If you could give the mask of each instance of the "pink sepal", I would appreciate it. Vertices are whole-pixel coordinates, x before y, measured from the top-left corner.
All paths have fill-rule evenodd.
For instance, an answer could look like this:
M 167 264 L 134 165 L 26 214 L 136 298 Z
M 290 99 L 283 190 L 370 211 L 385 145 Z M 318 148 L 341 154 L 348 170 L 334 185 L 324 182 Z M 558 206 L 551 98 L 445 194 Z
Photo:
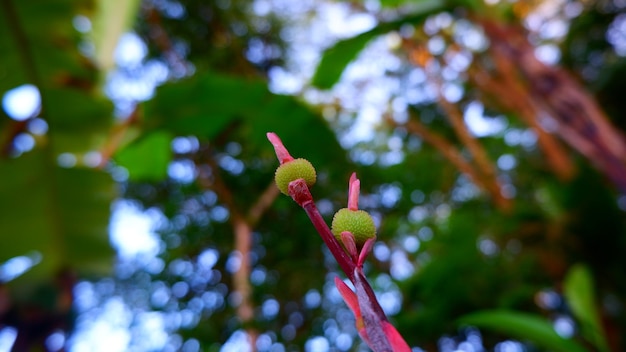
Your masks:
M 334 280 L 337 288 L 343 299 L 350 309 L 354 314 L 357 321 L 357 327 L 361 318 L 360 310 L 356 294 L 350 289 L 346 283 L 337 277 L 336 276 Z
M 354 236 L 351 232 L 347 231 L 343 231 L 341 234 L 341 238 L 344 246 L 354 262 L 356 262 L 358 254 Z
M 372 249 L 376 239 L 376 237 L 374 237 L 366 240 L 366 242 L 364 243 L 360 253 L 359 254 L 357 262 L 357 267 L 362 267 L 364 263 L 365 260 Z
M 273 146 L 278 159 L 281 165 L 286 162 L 294 160 L 294 159 L 289 153 L 279 137 L 273 132 L 267 132 L 266 136 Z
M 396 329 L 392 324 L 385 320 L 382 324 L 383 330 L 387 338 L 393 349 L 393 352 L 411 352 L 411 348 L 409 346 Z
M 349 182 L 348 206 L 348 209 L 354 211 L 358 210 L 358 204 L 360 189 L 360 180 L 356 177 L 356 173 L 352 173 Z

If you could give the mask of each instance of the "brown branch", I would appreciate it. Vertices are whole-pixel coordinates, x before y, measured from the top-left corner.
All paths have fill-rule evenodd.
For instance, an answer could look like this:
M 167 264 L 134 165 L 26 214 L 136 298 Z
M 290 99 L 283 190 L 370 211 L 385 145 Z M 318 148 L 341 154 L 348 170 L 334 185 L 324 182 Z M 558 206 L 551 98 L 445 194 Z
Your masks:
M 494 166 L 489 159 L 486 152 L 479 142 L 471 135 L 464 121 L 461 113 L 458 108 L 449 102 L 439 92 L 439 97 L 438 102 L 446 114 L 456 134 L 463 145 L 467 148 L 476 164 L 479 172 L 481 176 L 484 188 L 491 194 L 496 204 L 503 210 L 509 210 L 511 207 L 511 201 L 503 197 L 501 191 L 501 186 L 497 179 L 497 175 Z
M 421 137 L 425 141 L 434 147 L 459 170 L 467 175 L 475 184 L 484 189 L 485 187 L 482 179 L 479 174 L 467 160 L 462 155 L 453 144 L 438 134 L 430 130 L 417 119 L 409 119 L 404 125 L 407 129 L 409 131 Z
M 104 146 L 100 149 L 101 160 L 97 167 L 100 168 L 104 168 L 120 147 L 129 129 L 138 123 L 139 119 L 139 107 L 137 105 L 129 117 L 121 123 L 113 126 L 106 141 L 104 142 Z
M 241 297 L 241 303 L 236 309 L 236 313 L 244 325 L 252 322 L 254 318 L 254 306 L 252 302 L 252 287 L 249 280 L 251 272 L 250 252 L 252 248 L 253 228 L 272 204 L 280 192 L 272 180 L 265 190 L 248 210 L 246 215 L 236 204 L 232 192 L 220 176 L 218 166 L 208 150 L 204 150 L 202 160 L 197 162 L 206 163 L 210 168 L 210 174 L 204 174 L 201 170 L 198 180 L 201 187 L 213 190 L 230 211 L 230 221 L 233 227 L 234 237 L 234 248 L 240 255 L 241 263 L 239 268 L 233 275 L 233 283 L 234 291 L 238 292 Z M 259 334 L 254 328 L 246 327 L 252 352 L 256 350 L 256 340 Z
M 502 81 L 501 87 L 506 89 L 501 90 L 497 87 L 491 87 L 491 95 L 502 103 L 523 112 L 519 115 L 530 124 L 538 126 L 541 116 L 549 117 L 555 126 L 550 132 L 561 137 L 561 139 L 584 156 L 610 179 L 621 191 L 626 191 L 626 140 L 610 123 L 608 119 L 597 103 L 573 77 L 570 73 L 558 67 L 549 66 L 538 60 L 534 54 L 534 47 L 529 43 L 525 33 L 520 27 L 509 26 L 483 19 L 482 25 L 491 42 L 490 57 L 495 64 L 495 72 L 483 68 L 484 76 Z M 555 168 L 561 178 L 568 179 L 573 175 L 573 167 L 568 159 L 561 160 L 553 159 L 553 161 L 567 161 Z
M 263 193 L 259 197 L 256 202 L 248 211 L 247 222 L 253 227 L 257 224 L 263 214 L 273 203 L 277 197 L 280 193 L 280 192 L 273 179 Z
M 499 188 L 494 188 L 491 183 L 487 183 L 483 176 L 479 171 L 475 169 L 473 165 L 464 158 L 459 150 L 450 142 L 445 138 L 429 129 L 420 122 L 418 118 L 410 118 L 403 126 L 410 132 L 421 137 L 426 142 L 430 144 L 434 147 L 451 163 L 461 172 L 469 177 L 472 182 L 491 196 L 498 207 L 505 211 L 510 209 L 510 201 L 502 196 Z M 391 119 L 387 119 L 388 122 L 395 124 L 397 123 Z
M 463 158 L 453 145 L 444 138 L 435 134 L 415 119 L 410 120 L 407 127 L 430 143 L 443 153 L 445 157 L 449 160 L 462 172 L 468 175 L 475 184 L 490 194 L 498 207 L 505 211 L 511 209 L 511 201 L 503 197 L 494 166 L 487 156 L 486 152 L 480 144 L 470 133 L 458 108 L 446 100 L 441 93 L 441 81 L 432 74 L 428 74 L 429 80 L 437 85 L 438 97 L 438 103 L 446 114 L 453 129 L 461 142 L 468 150 L 477 166 L 476 170 L 469 161 Z M 403 46 L 410 61 L 415 65 L 423 67 L 428 71 L 428 67 L 435 58 L 422 46 L 411 40 L 403 40 Z
M 576 171 L 574 165 L 568 156 L 566 151 L 553 135 L 546 131 L 539 123 L 537 116 L 541 115 L 539 109 L 518 80 L 513 78 L 514 74 L 508 74 L 502 70 L 509 70 L 501 68 L 501 73 L 496 77 L 487 72 L 484 68 L 477 65 L 472 72 L 470 78 L 476 86 L 480 88 L 481 92 L 487 96 L 498 105 L 504 109 L 513 113 L 529 126 L 533 130 L 537 136 L 537 141 L 540 148 L 546 156 L 548 162 L 556 176 L 562 180 L 568 180 L 572 178 Z M 510 65 L 501 59 L 496 59 L 497 65 Z
M 172 42 L 162 24 L 160 14 L 157 9 L 150 5 L 145 8 L 146 21 L 149 25 L 149 34 L 154 43 L 163 54 L 166 60 L 175 72 L 187 72 L 187 67 L 184 58 L 179 55 L 173 48 Z
M 517 90 L 516 99 L 505 99 L 495 88 L 491 94 L 503 101 L 511 100 L 520 102 L 522 96 L 527 101 L 522 107 L 531 107 L 532 111 L 524 115 L 528 121 L 537 121 L 542 116 L 548 116 L 556 126 L 551 132 L 559 136 L 574 149 L 583 155 L 593 164 L 602 171 L 621 189 L 626 190 L 626 182 L 622 176 L 626 171 L 624 163 L 624 153 L 626 143 L 623 139 L 609 123 L 606 117 L 595 102 L 575 80 L 565 71 L 557 67 L 550 67 L 539 61 L 534 55 L 533 48 L 522 31 L 515 27 L 508 27 L 485 20 L 483 26 L 492 43 L 491 48 L 491 55 L 500 74 L 498 78 L 506 82 L 505 86 L 512 84 Z
M 480 144 L 470 133 L 464 121 L 461 113 L 458 108 L 449 102 L 440 94 L 438 102 L 447 116 L 457 136 L 461 142 L 468 150 L 472 156 L 482 174 L 486 177 L 488 182 L 496 177 L 496 173 L 492 163 L 489 160 L 485 151 Z
M 537 143 L 545 155 L 549 165 L 556 176 L 562 180 L 568 180 L 572 178 L 576 170 L 574 165 L 568 156 L 566 151 L 556 138 L 546 131 L 540 124 L 537 118 L 539 114 L 534 104 L 518 85 L 520 84 L 515 79 L 503 81 L 499 80 L 480 69 L 480 72 L 475 72 L 470 76 L 475 85 L 480 88 L 482 92 L 490 97 L 505 110 L 514 113 L 532 129 L 537 136 Z
M 610 123 L 608 118 L 591 95 L 566 70 L 556 67 L 549 66 L 538 60 L 528 42 L 524 40 L 522 54 L 516 57 L 519 70 L 527 80 L 530 94 L 557 120 L 565 127 L 571 127 L 570 131 L 582 138 L 591 140 L 592 144 L 601 149 L 605 149 L 604 153 L 614 155 L 626 162 L 626 141 L 623 137 Z
M 624 177 L 626 173 L 626 141 L 609 122 L 608 118 L 585 89 L 574 80 L 569 73 L 557 67 L 550 67 L 541 62 L 533 55 L 527 52 L 519 58 L 520 68 L 528 81 L 530 94 L 541 106 L 559 124 L 556 132 L 568 143 L 586 157 L 589 161 L 606 174 L 622 191 L 626 191 L 626 181 Z
M 14 139 L 20 134 L 27 131 L 27 126 L 31 119 L 27 119 L 21 121 L 9 120 L 4 124 L 0 130 L 0 158 L 5 158 L 10 155 L 14 148 Z
M 244 216 L 235 203 L 234 198 L 231 191 L 219 175 L 219 169 L 212 155 L 210 155 L 208 150 L 205 150 L 206 155 L 201 158 L 201 162 L 207 163 L 210 168 L 210 175 L 202 172 L 202 168 L 198 168 L 200 172 L 198 179 L 200 186 L 206 189 L 210 189 L 214 191 L 229 210 L 230 214 L 230 222 L 233 226 L 234 238 L 234 249 L 239 253 L 241 261 L 239 268 L 233 275 L 233 283 L 234 291 L 239 293 L 242 302 L 236 308 L 236 314 L 244 325 L 252 322 L 254 318 L 254 309 L 251 298 L 252 296 L 252 288 L 249 279 L 251 272 L 250 252 L 252 245 L 252 228 Z M 247 328 L 251 349 L 255 351 L 258 332 L 252 328 Z
M 545 114 L 532 96 L 519 73 L 519 69 L 514 62 L 521 55 L 520 51 L 524 51 L 525 38 L 513 33 L 502 34 L 499 29 L 489 22 L 484 22 L 483 26 L 492 43 L 489 50 L 490 57 L 495 67 L 495 71 L 491 71 L 484 67 L 482 62 L 477 61 L 470 77 L 477 85 L 502 107 L 514 113 L 536 133 L 539 145 L 546 156 L 555 174 L 562 180 L 570 180 L 576 172 L 574 165 L 561 145 L 554 137 L 541 126 L 540 117 Z
M 239 252 L 241 256 L 241 264 L 239 270 L 234 275 L 234 285 L 236 290 L 240 293 L 242 300 L 241 304 L 237 308 L 238 315 L 244 323 L 252 321 L 254 314 L 253 306 L 251 302 L 251 286 L 249 280 L 251 271 L 250 254 L 252 243 L 252 229 L 242 216 L 237 212 L 233 212 L 232 220 L 235 236 L 235 250 Z
M 575 168 L 564 149 L 553 136 L 542 128 L 537 117 L 541 115 L 541 110 L 529 94 L 528 90 L 523 84 L 512 59 L 506 56 L 504 50 L 519 46 L 520 38 L 516 37 L 515 43 L 510 43 L 505 35 L 503 44 L 498 41 L 499 38 L 491 38 L 493 42 L 490 47 L 489 58 L 491 59 L 490 69 L 486 69 L 480 59 L 475 59 L 473 65 L 468 72 L 468 78 L 483 94 L 505 110 L 513 112 L 518 116 L 536 133 L 539 146 L 546 156 L 548 163 L 557 176 L 563 180 L 571 179 L 575 172 Z M 487 183 L 492 189 L 497 181 L 495 177 L 495 170 L 479 143 L 475 142 L 474 138 L 464 132 L 466 128 L 456 108 L 440 96 L 438 100 L 440 104 L 450 118 L 451 123 L 461 141 L 469 150 L 483 174 L 491 180 Z M 413 64 L 426 68 L 435 58 L 428 51 L 413 40 L 405 39 L 403 45 L 409 59 Z M 436 77 L 430 77 L 432 81 L 437 82 Z M 485 31 L 490 34 L 489 27 Z M 475 19 L 478 23 L 481 19 Z M 507 45 L 503 49 L 502 45 Z M 495 69 L 491 68 L 495 64 Z

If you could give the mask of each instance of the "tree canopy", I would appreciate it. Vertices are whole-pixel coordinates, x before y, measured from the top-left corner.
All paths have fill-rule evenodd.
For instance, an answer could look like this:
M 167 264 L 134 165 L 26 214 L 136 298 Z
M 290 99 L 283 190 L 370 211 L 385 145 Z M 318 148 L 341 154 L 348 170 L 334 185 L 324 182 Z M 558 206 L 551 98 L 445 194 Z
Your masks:
M 336 211 L 346 206 L 350 176 L 355 171 L 360 181 L 359 207 L 373 215 L 378 239 L 362 270 L 390 322 L 416 351 L 622 351 L 626 345 L 626 120 L 622 87 L 626 70 L 626 14 L 620 1 L 376 0 L 372 1 L 188 0 L 0 0 L 0 280 L 0 345 L 16 351 L 96 350 L 106 340 L 107 350 L 260 351 L 367 351 L 351 309 L 335 286 L 335 277 L 346 278 L 303 209 L 274 185 L 274 175 L 279 163 L 266 133 L 276 132 L 293 157 L 308 159 L 316 168 L 317 182 L 310 188 L 318 210 L 329 226 Z

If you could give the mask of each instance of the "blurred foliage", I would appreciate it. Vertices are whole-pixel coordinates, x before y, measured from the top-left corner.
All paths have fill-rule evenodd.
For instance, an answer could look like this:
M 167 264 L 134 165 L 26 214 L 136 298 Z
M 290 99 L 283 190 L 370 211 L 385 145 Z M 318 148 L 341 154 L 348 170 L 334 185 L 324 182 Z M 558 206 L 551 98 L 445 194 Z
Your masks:
M 542 347 L 547 349 L 557 351 L 585 351 L 584 348 L 570 340 L 564 338 L 556 333 L 551 323 L 532 315 L 515 312 L 499 311 L 486 311 L 472 314 L 463 318 L 462 323 L 468 324 L 480 327 L 486 327 L 494 330 L 503 332 L 521 339 L 528 339 L 536 343 L 538 347 Z
M 316 166 L 319 181 L 312 190 L 322 214 L 330 221 L 335 210 L 345 206 L 349 174 L 355 170 L 362 182 L 361 205 L 373 214 L 378 224 L 379 240 L 365 270 L 394 324 L 412 346 L 443 351 L 462 349 L 463 343 L 498 350 L 511 338 L 531 350 L 621 351 L 626 344 L 626 280 L 626 201 L 614 176 L 561 135 L 569 146 L 555 137 L 562 129 L 546 133 L 573 166 L 571 176 L 556 166 L 532 123 L 540 118 L 514 108 L 518 85 L 529 88 L 532 103 L 546 96 L 531 76 L 510 71 L 496 97 L 477 76 L 502 69 L 497 45 L 511 45 L 514 58 L 548 45 L 560 51 L 559 65 L 591 91 L 619 135 L 624 136 L 623 78 L 625 70 L 624 7 L 617 2 L 509 2 L 441 1 L 321 2 L 299 12 L 279 1 L 217 0 L 164 0 L 124 1 L 117 14 L 105 1 L 50 0 L 30 2 L 0 1 L 0 95 L 27 83 L 38 88 L 42 101 L 32 116 L 14 120 L 5 104 L 0 117 L 0 234 L 0 330 L 11 326 L 19 332 L 13 350 L 40 350 L 50 334 L 62 331 L 70 348 L 72 334 L 85 329 L 119 299 L 130 313 L 123 324 L 131 334 L 129 350 L 221 350 L 244 332 L 256 338 L 258 350 L 311 350 L 314 337 L 323 337 L 334 350 L 362 350 L 350 312 L 338 296 L 332 281 L 338 269 L 302 210 L 273 187 L 273 174 L 278 163 L 264 133 L 277 132 L 294 157 L 305 157 Z M 291 15 L 312 22 L 330 8 L 373 18 L 377 24 L 355 36 L 322 43 L 327 48 L 298 96 L 277 94 L 267 82 L 273 68 L 293 66 L 298 37 L 288 28 Z M 164 84 L 126 111 L 104 95 L 107 74 L 120 71 L 131 80 L 141 79 L 141 69 L 111 66 L 111 46 L 130 25 L 148 48 L 141 65 L 159 64 L 168 72 Z M 381 46 L 398 61 L 384 76 L 393 80 L 379 120 L 370 126 L 369 137 L 358 141 L 350 131 L 364 119 L 343 92 L 353 89 L 365 97 L 368 84 L 385 87 L 381 77 L 354 78 L 354 67 L 376 57 Z M 111 212 L 126 203 L 155 218 L 158 247 L 153 255 L 117 256 L 107 241 Z M 481 102 L 487 123 L 503 126 L 494 133 L 462 135 L 454 124 L 456 114 L 464 118 L 474 102 Z M 155 311 L 163 322 L 164 342 L 143 333 L 142 318 Z M 457 100 L 440 93 L 452 85 L 462 92 Z M 545 34 L 561 25 L 568 29 L 560 35 Z M 92 31 L 84 30 L 85 19 L 94 23 Z M 569 322 L 565 332 L 556 328 L 564 321 Z

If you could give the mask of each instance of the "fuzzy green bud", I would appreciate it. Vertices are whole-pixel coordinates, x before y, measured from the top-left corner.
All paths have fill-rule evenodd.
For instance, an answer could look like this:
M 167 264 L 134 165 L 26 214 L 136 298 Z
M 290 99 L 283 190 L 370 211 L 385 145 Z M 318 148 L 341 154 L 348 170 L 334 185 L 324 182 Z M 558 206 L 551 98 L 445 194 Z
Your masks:
M 289 183 L 301 178 L 305 180 L 306 184 L 310 187 L 316 183 L 316 172 L 312 164 L 307 159 L 299 158 L 284 163 L 278 167 L 275 173 L 275 182 L 281 192 L 286 195 L 289 195 L 288 188 Z
M 332 222 L 331 229 L 334 235 L 340 243 L 342 242 L 341 237 L 341 233 L 345 231 L 351 232 L 354 236 L 357 246 L 362 246 L 365 242 L 367 240 L 376 236 L 376 229 L 373 218 L 365 210 L 351 210 L 347 208 L 342 208 L 334 216 Z

